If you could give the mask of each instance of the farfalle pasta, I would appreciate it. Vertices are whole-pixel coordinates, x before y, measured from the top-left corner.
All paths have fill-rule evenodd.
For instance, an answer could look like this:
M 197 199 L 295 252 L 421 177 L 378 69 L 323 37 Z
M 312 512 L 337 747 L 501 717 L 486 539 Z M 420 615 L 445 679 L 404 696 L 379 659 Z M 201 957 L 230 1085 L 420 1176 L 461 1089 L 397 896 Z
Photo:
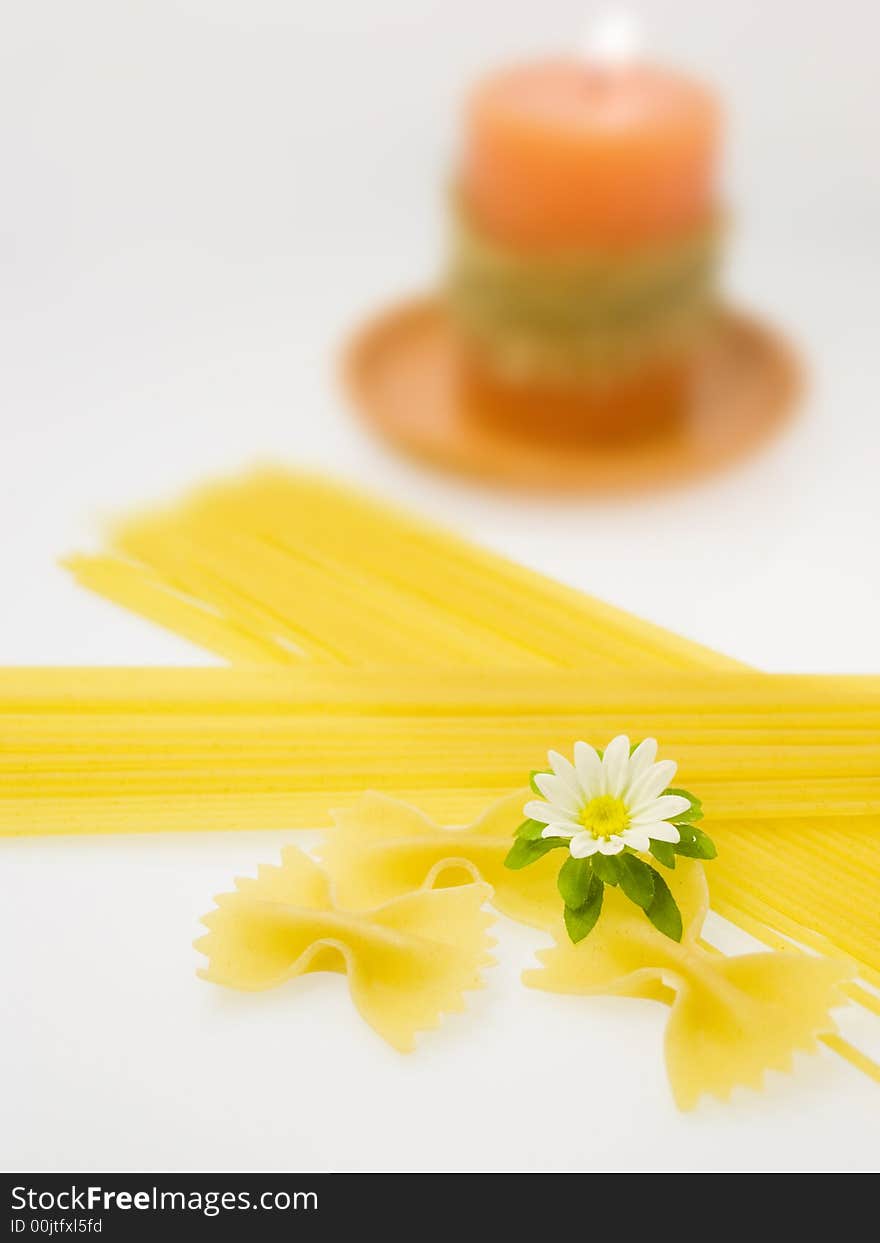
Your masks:
M 765 1070 L 789 1070 L 794 1051 L 814 1051 L 818 1039 L 837 1032 L 829 1008 L 847 1002 L 841 987 L 852 973 L 846 964 L 795 952 L 764 952 L 727 959 L 699 943 L 708 904 L 708 890 L 702 864 L 683 858 L 664 876 L 681 912 L 683 931 L 680 944 L 661 933 L 617 890 L 606 887 L 602 918 L 586 940 L 571 945 L 560 918 L 561 901 L 556 882 L 559 860 L 549 854 L 526 870 L 510 871 L 503 865 L 529 791 L 524 790 L 496 802 L 476 823 L 460 831 L 438 827 L 415 808 L 377 793 L 366 793 L 354 807 L 334 814 L 336 827 L 327 834 L 321 851 L 342 903 L 360 906 L 389 901 L 416 888 L 486 880 L 493 886 L 492 904 L 511 918 L 554 933 L 558 945 L 538 953 L 543 968 L 523 973 L 529 987 L 562 993 L 626 995 L 665 1002 L 672 1007 L 665 1040 L 667 1069 L 677 1104 L 689 1110 L 705 1092 L 725 1099 L 735 1085 L 759 1087 Z
M 512 872 L 504 866 L 529 790 L 523 789 L 494 803 L 473 825 L 457 830 L 439 827 L 419 810 L 399 800 L 374 792 L 365 793 L 353 807 L 332 813 L 336 827 L 327 833 L 319 852 L 332 877 L 341 904 L 357 908 L 386 902 L 420 887 L 433 887 L 459 883 L 464 879 L 486 881 L 492 888 L 492 904 L 504 915 L 537 928 L 550 929 L 558 923 L 560 902 L 556 887 L 558 864 L 546 857 L 525 872 Z
M 555 947 L 537 952 L 542 967 L 523 972 L 526 986 L 550 992 L 584 995 L 613 994 L 666 1002 L 672 1007 L 665 1033 L 665 1063 L 675 1099 L 681 1109 L 691 1109 L 705 1093 L 726 1100 L 735 1086 L 761 1087 L 766 1070 L 790 1071 L 794 1052 L 815 1050 L 818 1038 L 837 1032 L 829 1009 L 846 1001 L 840 986 L 850 973 L 845 964 L 794 952 L 763 952 L 727 958 L 702 948 L 699 939 L 708 906 L 708 891 L 702 864 L 681 859 L 674 872 L 665 874 L 682 914 L 684 930 L 680 944 L 659 932 L 616 889 L 606 889 L 602 917 L 588 938 L 574 945 L 558 920 Z
M 303 852 L 291 846 L 283 851 L 280 866 L 261 866 L 255 878 L 238 878 L 234 891 L 217 897 L 217 907 L 202 919 L 209 932 L 195 943 L 209 961 L 198 973 L 205 980 L 239 990 L 260 991 L 277 987 L 307 972 L 326 971 L 346 974 L 353 1003 L 365 1021 L 399 1052 L 411 1051 L 418 1031 L 436 1026 L 443 1013 L 464 1009 L 463 992 L 482 986 L 481 970 L 493 961 L 488 951 L 492 941 L 487 932 L 492 917 L 482 909 L 490 893 L 488 885 L 473 883 L 443 890 L 421 889 L 367 910 L 346 910 L 335 903 L 326 873 Z

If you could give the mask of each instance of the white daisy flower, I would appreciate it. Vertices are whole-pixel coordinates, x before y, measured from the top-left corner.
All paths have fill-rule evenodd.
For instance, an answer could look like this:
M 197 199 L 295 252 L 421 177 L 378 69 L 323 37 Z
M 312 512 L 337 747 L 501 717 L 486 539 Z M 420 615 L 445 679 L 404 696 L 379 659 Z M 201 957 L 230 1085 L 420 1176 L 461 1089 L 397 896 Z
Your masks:
M 542 837 L 568 837 L 571 856 L 582 859 L 598 852 L 607 856 L 619 853 L 627 846 L 638 852 L 649 851 L 651 839 L 676 845 L 681 835 L 671 821 L 688 810 L 690 801 L 681 795 L 663 794 L 675 775 L 677 764 L 670 760 L 656 762 L 657 740 L 645 738 L 630 755 L 630 739 L 622 734 L 611 741 L 601 758 L 594 748 L 581 740 L 574 745 L 574 763 L 555 751 L 547 753 L 552 773 L 534 775 L 534 782 L 546 801 L 532 800 L 525 805 L 524 815 L 546 825 Z

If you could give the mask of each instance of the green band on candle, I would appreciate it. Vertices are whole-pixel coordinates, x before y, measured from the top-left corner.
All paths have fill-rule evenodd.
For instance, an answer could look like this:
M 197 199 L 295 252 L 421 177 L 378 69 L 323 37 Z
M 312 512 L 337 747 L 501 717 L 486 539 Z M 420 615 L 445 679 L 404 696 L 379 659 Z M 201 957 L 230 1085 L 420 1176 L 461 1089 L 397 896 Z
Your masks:
M 624 254 L 576 251 L 549 255 L 534 255 L 507 250 L 481 235 L 456 206 L 447 291 L 450 309 L 465 339 L 481 350 L 500 373 L 513 377 L 591 382 L 633 372 L 648 363 L 682 352 L 698 338 L 716 304 L 716 280 L 721 231 L 718 223 L 664 245 L 654 245 Z

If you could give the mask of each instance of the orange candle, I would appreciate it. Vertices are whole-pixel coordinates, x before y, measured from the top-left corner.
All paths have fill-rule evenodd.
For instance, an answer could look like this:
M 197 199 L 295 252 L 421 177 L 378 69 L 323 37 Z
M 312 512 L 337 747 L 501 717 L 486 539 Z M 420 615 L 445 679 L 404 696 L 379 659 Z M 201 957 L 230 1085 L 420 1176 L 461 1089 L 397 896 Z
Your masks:
M 628 249 L 678 236 L 705 225 L 716 211 L 715 172 L 720 122 L 718 101 L 709 89 L 679 74 L 646 64 L 608 65 L 573 58 L 530 64 L 497 73 L 480 83 L 468 104 L 459 187 L 463 203 L 475 226 L 503 245 L 540 252 L 579 248 Z

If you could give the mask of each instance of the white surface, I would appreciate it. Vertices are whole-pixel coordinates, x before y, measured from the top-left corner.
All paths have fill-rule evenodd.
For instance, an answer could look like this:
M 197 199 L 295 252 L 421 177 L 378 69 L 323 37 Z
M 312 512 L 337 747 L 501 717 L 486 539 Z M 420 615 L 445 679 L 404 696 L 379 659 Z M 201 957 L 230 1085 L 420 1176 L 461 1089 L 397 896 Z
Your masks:
M 421 473 L 365 440 L 332 386 L 331 352 L 361 312 L 430 278 L 440 258 L 441 194 L 460 85 L 489 62 L 577 40 L 585 12 L 577 3 L 297 0 L 155 0 L 150 4 L 34 2 L 0 9 L 0 570 L 0 660 L 6 663 L 161 663 L 206 660 L 184 644 L 73 588 L 53 561 L 92 536 L 95 517 L 167 493 L 207 474 L 269 456 L 326 466 L 412 504 L 500 550 L 770 670 L 878 670 L 878 372 L 875 311 L 880 237 L 878 10 L 869 2 L 712 5 L 686 0 L 642 4 L 649 45 L 717 80 L 732 105 L 729 178 L 737 228 L 729 283 L 738 296 L 787 324 L 815 367 L 814 395 L 799 426 L 770 452 L 738 472 L 690 491 L 633 503 L 541 506 L 485 494 Z M 768 1093 L 677 1115 L 662 1072 L 662 1010 L 633 1001 L 559 999 L 522 990 L 516 978 L 539 938 L 508 924 L 488 987 L 407 1059 L 392 1054 L 354 1017 L 341 979 L 316 977 L 262 998 L 227 996 L 194 980 L 196 920 L 233 875 L 274 857 L 286 834 L 8 841 L 0 849 L 4 1056 L 0 1073 L 0 1168 L 41 1170 L 310 1169 L 876 1169 L 877 1089 L 829 1053 L 804 1061 L 796 1078 L 772 1077 Z M 579 1049 L 603 1055 L 605 1072 L 586 1081 L 577 1072 Z M 536 1048 L 550 1055 L 524 1069 Z

